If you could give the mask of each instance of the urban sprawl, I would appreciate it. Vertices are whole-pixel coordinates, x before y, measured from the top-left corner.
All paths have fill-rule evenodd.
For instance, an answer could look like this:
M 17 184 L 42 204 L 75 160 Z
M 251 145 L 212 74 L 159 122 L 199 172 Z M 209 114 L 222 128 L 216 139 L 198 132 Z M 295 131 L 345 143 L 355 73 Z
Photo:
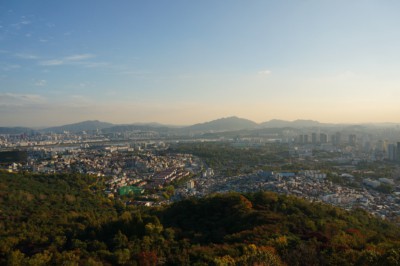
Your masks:
M 400 212 L 400 141 L 396 140 L 397 131 L 383 131 L 379 134 L 335 132 L 327 133 L 293 130 L 282 130 L 281 133 L 255 134 L 247 136 L 223 136 L 206 137 L 200 135 L 181 138 L 177 136 L 167 136 L 151 131 L 103 134 L 100 129 L 92 132 L 62 133 L 6 134 L 0 135 L 0 166 L 4 171 L 15 172 L 28 172 L 48 174 L 61 173 L 74 173 L 85 174 L 105 180 L 106 188 L 103 192 L 108 197 L 121 199 L 127 204 L 144 205 L 148 206 L 165 204 L 191 196 L 201 197 L 212 193 L 233 191 L 248 192 L 263 190 L 302 197 L 312 201 L 321 201 L 347 209 L 362 208 L 377 216 L 399 222 Z M 202 157 L 194 154 L 174 152 L 170 148 L 181 143 L 189 145 L 199 143 L 224 143 L 240 151 L 275 145 L 287 149 L 287 155 L 281 162 L 255 166 L 249 171 L 232 175 L 224 175 L 221 169 L 210 167 Z M 360 167 L 373 164 L 374 168 Z M 330 165 L 326 169 L 323 164 Z M 285 170 L 284 166 L 292 166 Z

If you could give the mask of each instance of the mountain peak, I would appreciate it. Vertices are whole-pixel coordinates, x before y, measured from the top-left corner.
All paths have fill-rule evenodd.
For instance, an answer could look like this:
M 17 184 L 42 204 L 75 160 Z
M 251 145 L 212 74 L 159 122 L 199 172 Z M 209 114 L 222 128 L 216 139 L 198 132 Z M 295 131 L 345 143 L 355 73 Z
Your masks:
M 260 127 L 269 128 L 291 127 L 311 127 L 320 126 L 321 124 L 320 122 L 313 120 L 302 119 L 298 119 L 293 121 L 289 121 L 276 119 L 272 119 L 272 120 L 265 122 L 264 122 L 259 125 Z
M 193 131 L 207 132 L 214 131 L 231 131 L 247 129 L 254 129 L 257 125 L 257 123 L 253 122 L 253 121 L 235 116 L 229 116 L 231 117 L 227 117 L 221 118 L 207 122 L 197 124 L 187 127 L 188 130 Z
M 88 121 L 84 121 L 76 123 L 64 125 L 56 127 L 52 127 L 44 129 L 44 131 L 49 132 L 59 132 L 68 131 L 72 132 L 87 131 L 92 131 L 94 130 L 107 128 L 113 126 L 113 124 L 105 122 L 102 122 L 98 120 L 86 120 Z

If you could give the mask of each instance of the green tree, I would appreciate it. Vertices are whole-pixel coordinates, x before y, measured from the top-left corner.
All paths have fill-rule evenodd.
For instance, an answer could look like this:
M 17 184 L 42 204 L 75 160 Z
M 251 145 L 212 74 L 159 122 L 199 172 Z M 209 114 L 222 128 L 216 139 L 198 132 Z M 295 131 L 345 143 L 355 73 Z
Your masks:
M 15 250 L 10 253 L 8 257 L 7 265 L 12 266 L 21 266 L 25 265 L 25 255 L 21 252 L 19 250 Z

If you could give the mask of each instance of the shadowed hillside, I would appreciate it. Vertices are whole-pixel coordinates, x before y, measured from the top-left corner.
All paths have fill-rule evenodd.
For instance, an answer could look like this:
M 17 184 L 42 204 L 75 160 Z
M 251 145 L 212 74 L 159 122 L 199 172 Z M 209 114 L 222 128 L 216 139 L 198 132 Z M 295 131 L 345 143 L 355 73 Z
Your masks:
M 247 194 L 232 193 L 212 195 L 201 199 L 189 199 L 161 208 L 154 208 L 125 206 L 121 202 L 108 199 L 103 196 L 104 180 L 82 175 L 41 175 L 0 173 L 0 265 L 7 265 L 397 265 L 400 260 L 400 231 L 398 226 L 375 218 L 361 210 L 349 212 L 320 203 L 311 203 L 294 197 L 282 196 L 269 192 L 262 192 Z

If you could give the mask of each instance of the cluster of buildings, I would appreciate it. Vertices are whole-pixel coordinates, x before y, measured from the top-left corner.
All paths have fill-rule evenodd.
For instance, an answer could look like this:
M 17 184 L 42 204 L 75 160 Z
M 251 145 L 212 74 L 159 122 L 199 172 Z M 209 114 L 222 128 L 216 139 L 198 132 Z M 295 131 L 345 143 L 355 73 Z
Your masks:
M 390 184 L 399 191 L 400 186 L 396 187 L 397 185 L 393 179 L 381 178 L 377 180 L 367 179 L 357 188 L 344 186 L 333 183 L 327 179 L 327 175 L 318 170 L 304 170 L 297 172 L 280 172 L 276 173 L 272 172 L 259 171 L 253 174 L 228 177 L 210 178 L 199 178 L 193 179 L 196 185 L 191 195 L 203 196 L 211 193 L 235 191 L 240 192 L 253 192 L 263 190 L 273 191 L 278 193 L 302 197 L 312 201 L 319 201 L 324 202 L 347 209 L 358 207 L 362 208 L 380 217 L 389 219 L 396 218 L 400 215 L 400 192 L 394 192 L 386 194 L 373 189 L 378 182 L 379 185 L 383 183 Z M 353 176 L 346 173 L 339 175 L 334 173 L 342 178 L 352 180 Z M 377 182 L 373 184 L 368 182 Z
M 236 191 L 241 192 L 251 192 L 261 190 L 268 190 L 303 197 L 313 201 L 322 201 L 348 209 L 361 207 L 379 216 L 390 218 L 400 215 L 400 188 L 395 180 L 387 178 L 365 178 L 357 181 L 347 171 L 354 169 L 359 162 L 389 161 L 392 166 L 400 161 L 400 142 L 396 142 L 397 134 L 377 134 L 361 135 L 349 132 L 336 132 L 324 133 L 291 131 L 287 130 L 281 134 L 275 133 L 254 136 L 223 139 L 235 147 L 243 148 L 264 146 L 267 142 L 282 143 L 289 148 L 288 159 L 308 163 L 311 168 L 314 162 L 321 161 L 331 165 L 341 165 L 343 171 L 337 177 L 352 183 L 359 182 L 356 187 L 334 184 L 328 180 L 327 173 L 317 170 L 300 170 L 296 172 L 274 172 L 259 171 L 253 174 L 226 177 L 215 174 L 213 169 L 205 167 L 200 159 L 190 154 L 168 154 L 164 152 L 168 147 L 167 140 L 147 140 L 158 136 L 151 132 L 136 132 L 114 133 L 110 135 L 97 133 L 89 134 L 83 132 L 76 134 L 65 132 L 61 134 L 46 133 L 40 134 L 0 135 L 0 149 L 13 151 L 12 157 L 20 159 L 3 165 L 0 157 L 0 166 L 12 172 L 25 171 L 50 174 L 55 173 L 79 173 L 91 175 L 95 177 L 107 177 L 107 184 L 106 194 L 110 196 L 128 196 L 133 195 L 151 199 L 142 203 L 146 204 L 162 197 L 157 191 L 178 180 L 186 180 L 184 185 L 176 188 L 172 200 L 190 196 L 203 196 L 216 192 Z M 393 187 L 395 192 L 384 193 L 378 190 L 383 187 Z M 111 141 L 114 139 L 142 139 L 142 141 Z M 389 136 L 390 140 L 381 140 L 385 136 Z M 20 148 L 20 153 L 14 151 Z
M 91 175 L 95 177 L 107 177 L 107 188 L 106 192 L 109 196 L 120 195 L 120 196 L 127 195 L 131 192 L 136 195 L 143 194 L 144 191 L 158 189 L 164 187 L 172 182 L 200 172 L 202 167 L 201 161 L 197 158 L 189 154 L 177 154 L 159 155 L 158 151 L 166 148 L 165 143 L 151 143 L 137 143 L 129 145 L 111 146 L 107 145 L 105 146 L 65 147 L 60 146 L 47 148 L 34 148 L 21 152 L 27 155 L 25 161 L 11 163 L 6 166 L 8 171 L 13 172 L 27 171 L 31 172 L 48 174 L 59 173 L 78 173 Z
M 108 141 L 111 139 L 103 135 L 93 134 L 88 134 L 84 131 L 78 134 L 76 133 L 65 132 L 63 133 L 33 133 L 29 134 L 25 133 L 21 134 L 6 134 L 0 135 L 0 148 L 10 148 L 33 147 L 51 145 L 66 145 L 86 143 L 92 143 Z
M 152 183 L 149 185 L 153 188 L 162 187 L 172 182 L 172 181 L 181 179 L 190 175 L 190 172 L 182 169 L 175 168 L 171 168 L 157 173 L 152 177 Z
M 301 144 L 306 144 L 310 143 L 313 144 L 323 144 L 330 143 L 336 146 L 340 145 L 345 143 L 352 146 L 356 146 L 358 142 L 357 141 L 358 139 L 356 134 L 349 134 L 348 137 L 347 141 L 342 137 L 342 133 L 340 132 L 336 132 L 333 134 L 329 135 L 326 133 L 316 133 L 314 132 L 309 135 L 310 134 L 302 134 L 298 135 L 295 139 L 295 142 Z
M 394 180 L 392 179 L 384 178 L 380 178 L 377 180 L 375 180 L 370 178 L 367 178 L 363 179 L 363 184 L 372 188 L 377 188 L 381 186 L 383 184 L 389 185 L 390 186 L 394 186 L 395 184 Z

